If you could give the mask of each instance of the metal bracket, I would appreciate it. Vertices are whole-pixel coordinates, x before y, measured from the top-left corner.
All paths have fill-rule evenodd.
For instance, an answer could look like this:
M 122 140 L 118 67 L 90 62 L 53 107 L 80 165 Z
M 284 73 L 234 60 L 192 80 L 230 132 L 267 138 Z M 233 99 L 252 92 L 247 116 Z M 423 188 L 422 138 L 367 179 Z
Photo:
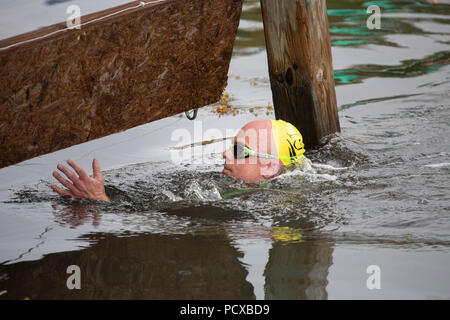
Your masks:
M 190 120 L 193 120 L 197 117 L 198 109 L 192 109 L 194 110 L 186 111 L 185 113 L 186 117 Z

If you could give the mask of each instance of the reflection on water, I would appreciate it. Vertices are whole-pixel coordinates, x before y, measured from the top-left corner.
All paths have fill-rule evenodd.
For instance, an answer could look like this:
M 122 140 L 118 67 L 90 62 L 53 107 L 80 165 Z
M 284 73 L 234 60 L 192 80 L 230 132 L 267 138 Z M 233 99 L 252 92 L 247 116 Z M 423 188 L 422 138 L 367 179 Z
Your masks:
M 8 293 L 8 298 L 17 299 L 50 299 L 54 298 L 69 299 L 255 299 L 252 285 L 245 280 L 248 271 L 237 260 L 242 254 L 232 247 L 225 234 L 217 234 L 208 236 L 180 235 L 176 237 L 146 234 L 119 237 L 109 234 L 88 235 L 85 240 L 94 243 L 89 247 L 82 250 L 50 254 L 37 261 L 18 263 L 12 266 L 0 266 L 0 273 L 8 280 L 4 288 Z M 68 290 L 66 286 L 67 277 L 66 268 L 71 265 L 78 265 L 82 273 L 81 290 Z
M 9 299 L 50 299 L 54 298 L 67 299 L 254 299 L 253 286 L 246 281 L 247 271 L 239 260 L 243 255 L 231 245 L 225 233 L 217 233 L 213 235 L 179 235 L 175 237 L 150 234 L 126 234 L 120 237 L 109 234 L 88 235 L 85 240 L 93 244 L 84 250 L 49 254 L 40 260 L 0 266 L 3 281 L 7 280 L 4 288 Z M 270 251 L 270 258 L 265 271 L 266 281 L 266 298 L 275 299 L 326 299 L 327 270 L 331 263 L 331 244 L 294 242 L 287 245 L 276 244 Z M 71 265 L 78 265 L 82 271 L 81 290 L 68 290 L 66 285 L 67 277 L 66 268 Z
M 239 261 L 243 254 L 232 246 L 226 234 L 217 232 L 213 235 L 179 235 L 175 237 L 151 234 L 125 234 L 120 237 L 114 235 L 101 233 L 86 236 L 84 240 L 93 244 L 82 250 L 49 254 L 40 260 L 0 266 L 0 273 L 9 299 L 146 299 L 255 299 L 252 284 L 246 281 L 247 272 L 244 265 Z M 326 289 L 328 268 L 331 264 L 332 243 L 316 242 L 293 242 L 285 245 L 277 243 L 270 250 L 270 257 L 265 270 L 266 281 L 265 285 L 266 299 L 327 299 Z M 81 290 L 68 290 L 66 284 L 68 275 L 66 271 L 69 265 L 78 265 L 81 271 Z
M 322 147 L 307 153 L 313 164 L 311 168 L 295 169 L 259 185 L 238 182 L 222 175 L 221 152 L 213 152 L 207 163 L 185 162 L 176 165 L 167 160 L 155 160 L 147 153 L 136 161 L 120 160 L 125 150 L 108 153 L 110 145 L 102 145 L 95 151 L 118 159 L 114 167 L 104 172 L 110 204 L 66 199 L 51 193 L 48 179 L 37 183 L 25 180 L 24 186 L 3 184 L 0 223 L 0 298 L 144 298 L 320 299 L 348 297 L 355 298 L 450 298 L 450 275 L 447 267 L 450 262 L 450 198 L 449 194 L 450 132 L 450 6 L 410 0 L 380 1 L 355 1 L 327 0 L 342 135 L 327 136 Z M 246 0 L 231 65 L 228 90 L 233 114 L 217 114 L 215 105 L 200 109 L 198 117 L 213 127 L 237 129 L 251 119 L 273 117 L 271 102 L 264 37 L 259 0 Z M 366 267 L 372 264 L 381 265 L 384 281 L 382 291 L 368 291 L 365 285 Z M 68 291 L 65 286 L 67 265 L 78 264 L 83 272 L 81 291 Z M 382 8 L 382 30 L 368 30 L 366 8 L 373 3 Z M 191 146 L 177 146 L 161 133 L 164 148 L 207 148 L 223 140 L 198 141 Z M 42 174 L 36 159 L 36 164 L 20 164 L 13 168 L 0 170 L 4 176 L 23 176 L 22 170 L 32 168 Z M 78 156 L 76 148 L 61 152 L 61 160 Z M 156 122 L 148 125 L 152 135 L 163 126 Z M 89 161 L 94 152 L 86 152 Z
M 325 241 L 311 241 L 307 242 L 275 243 L 269 252 L 269 259 L 265 271 L 266 280 L 265 287 L 265 299 L 327 299 L 327 293 L 326 289 L 327 283 L 328 270 L 332 263 L 332 250 L 333 243 Z

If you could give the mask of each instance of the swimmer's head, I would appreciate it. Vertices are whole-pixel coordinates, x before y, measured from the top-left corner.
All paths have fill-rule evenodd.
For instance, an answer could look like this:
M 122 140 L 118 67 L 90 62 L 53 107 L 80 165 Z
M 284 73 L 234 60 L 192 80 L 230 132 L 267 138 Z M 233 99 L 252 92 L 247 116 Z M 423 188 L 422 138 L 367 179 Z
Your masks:
M 281 120 L 273 120 L 266 119 L 252 121 L 248 123 L 241 129 L 233 140 L 231 148 L 224 151 L 223 154 L 225 161 L 223 173 L 231 177 L 253 183 L 276 176 L 283 172 L 285 167 L 302 163 L 303 159 L 304 147 L 302 137 L 299 131 L 291 124 Z

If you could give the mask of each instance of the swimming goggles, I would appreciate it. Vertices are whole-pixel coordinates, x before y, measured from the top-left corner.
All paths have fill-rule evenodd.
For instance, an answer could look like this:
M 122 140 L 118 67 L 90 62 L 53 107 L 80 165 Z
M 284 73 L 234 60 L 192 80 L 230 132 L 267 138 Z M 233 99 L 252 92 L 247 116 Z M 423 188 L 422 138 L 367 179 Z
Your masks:
M 303 156 L 284 157 L 280 157 L 270 154 L 259 153 L 255 151 L 254 151 L 240 143 L 233 144 L 233 142 L 230 147 L 230 149 L 233 149 L 234 158 L 237 159 L 243 159 L 247 158 L 251 156 L 269 159 L 285 159 L 291 161 L 295 161 L 295 159 L 298 159 Z
M 254 151 L 243 145 L 239 143 L 235 143 L 237 144 L 231 144 L 230 149 L 233 149 L 234 158 L 237 159 L 242 159 L 247 158 L 251 156 L 269 159 L 278 159 L 278 157 L 270 154 L 265 154 Z

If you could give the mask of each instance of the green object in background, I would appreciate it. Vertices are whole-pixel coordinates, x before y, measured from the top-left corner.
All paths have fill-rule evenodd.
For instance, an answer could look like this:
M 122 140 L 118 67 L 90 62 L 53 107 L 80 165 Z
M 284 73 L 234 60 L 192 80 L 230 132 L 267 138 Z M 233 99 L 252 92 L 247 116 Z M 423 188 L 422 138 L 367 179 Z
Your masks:
M 259 187 L 251 188 L 245 188 L 239 189 L 221 194 L 223 200 L 224 199 L 229 199 L 235 196 L 237 196 L 252 192 L 253 191 L 258 191 L 263 189 L 269 191 L 273 191 L 296 196 L 297 195 L 303 191 L 299 190 L 295 191 L 290 191 L 275 189 L 268 188 L 268 184 L 269 183 L 266 182 L 259 184 Z
M 332 41 L 331 44 L 333 46 L 345 46 L 359 44 L 364 44 L 368 42 L 367 40 L 335 40 L 337 41 Z
M 260 190 L 259 188 L 243 188 L 241 189 L 240 189 L 225 193 L 221 195 L 223 199 L 227 199 L 244 194 L 248 193 L 253 191 Z M 258 186 L 261 188 L 267 188 L 267 183 L 262 183 Z
M 252 191 L 256 189 L 248 188 L 244 188 L 246 189 L 240 189 L 233 191 L 222 194 L 222 198 L 225 199 L 229 199 L 235 196 L 236 196 L 251 192 Z

